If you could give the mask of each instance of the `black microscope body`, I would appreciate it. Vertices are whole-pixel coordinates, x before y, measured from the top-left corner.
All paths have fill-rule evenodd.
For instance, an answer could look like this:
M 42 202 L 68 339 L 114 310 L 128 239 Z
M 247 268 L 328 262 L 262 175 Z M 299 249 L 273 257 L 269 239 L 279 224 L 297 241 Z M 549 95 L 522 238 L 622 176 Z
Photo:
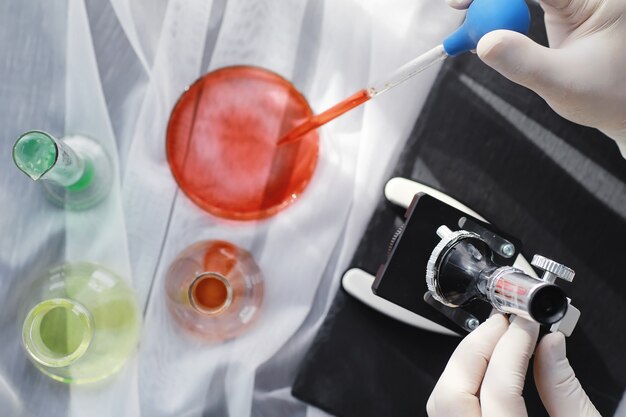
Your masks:
M 536 321 L 554 331 L 559 330 L 559 324 L 567 314 L 570 303 L 562 289 L 553 283 L 557 277 L 572 281 L 574 273 L 571 269 L 540 256 L 534 256 L 533 266 L 544 271 L 541 278 L 530 271 L 530 267 L 520 254 L 522 247 L 520 240 L 484 221 L 472 216 L 425 193 L 417 193 L 406 211 L 404 224 L 397 232 L 390 245 L 386 261 L 379 268 L 371 289 L 376 295 L 458 333 L 465 334 L 471 331 L 487 318 L 494 309 Z M 579 316 L 575 316 L 569 330 L 570 333 Z M 574 307 L 570 313 L 578 312 Z

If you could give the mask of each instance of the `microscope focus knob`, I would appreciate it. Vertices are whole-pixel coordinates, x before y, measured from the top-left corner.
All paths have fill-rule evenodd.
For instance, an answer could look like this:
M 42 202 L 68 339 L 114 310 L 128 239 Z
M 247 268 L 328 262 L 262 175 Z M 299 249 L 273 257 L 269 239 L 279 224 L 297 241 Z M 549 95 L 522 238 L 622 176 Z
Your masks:
M 390 256 L 396 244 L 399 237 L 402 233 L 404 229 L 405 225 L 403 224 L 396 230 L 392 238 L 391 239 L 387 249 L 387 255 Z
M 534 255 L 531 264 L 532 265 L 544 271 L 542 278 L 545 282 L 554 283 L 557 277 L 558 278 L 571 282 L 573 281 L 575 274 L 574 270 L 545 257 L 538 255 Z

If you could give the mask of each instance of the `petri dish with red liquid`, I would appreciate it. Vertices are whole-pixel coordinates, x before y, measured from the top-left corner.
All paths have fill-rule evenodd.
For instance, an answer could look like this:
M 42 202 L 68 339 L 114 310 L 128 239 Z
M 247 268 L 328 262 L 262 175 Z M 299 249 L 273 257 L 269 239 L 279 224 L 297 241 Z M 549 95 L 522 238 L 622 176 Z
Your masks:
M 202 209 L 218 217 L 237 220 L 256 220 L 270 217 L 297 200 L 309 184 L 317 164 L 319 149 L 319 138 L 316 131 L 309 132 L 296 142 L 277 145 L 283 135 L 312 117 L 313 113 L 306 100 L 288 80 L 268 70 L 250 66 L 234 66 L 219 69 L 203 76 L 184 92 L 173 109 L 167 128 L 166 147 L 167 158 L 174 177 L 183 192 Z

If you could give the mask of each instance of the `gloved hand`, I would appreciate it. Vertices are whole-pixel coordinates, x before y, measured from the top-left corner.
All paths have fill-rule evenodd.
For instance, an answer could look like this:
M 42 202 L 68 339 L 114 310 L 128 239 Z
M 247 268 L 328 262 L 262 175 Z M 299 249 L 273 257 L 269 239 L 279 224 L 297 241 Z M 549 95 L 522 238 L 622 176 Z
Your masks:
M 623 46 L 626 35 L 626 0 L 542 0 L 540 4 L 545 13 L 545 21 L 550 48 L 546 48 L 535 43 L 528 38 L 516 32 L 501 30 L 488 33 L 478 42 L 477 53 L 484 62 L 511 80 L 536 92 L 560 115 L 576 123 L 597 128 L 617 142 L 624 157 L 626 157 L 626 51 Z M 467 8 L 472 0 L 447 0 L 449 5 L 458 9 Z
M 496 314 L 467 336 L 459 345 L 453 354 L 428 401 L 427 412 L 430 417 L 441 417 L 464 416 L 470 417 L 491 416 L 526 417 L 527 413 L 522 393 L 529 360 L 535 347 L 539 328 L 537 324 L 517 317 L 510 325 L 504 315 Z M 545 336 L 537 347 L 535 361 L 535 381 L 541 398 L 551 417 L 600 417 L 598 413 L 582 389 L 565 356 L 565 342 L 562 334 L 556 333 Z
M 559 332 L 546 335 L 542 338 L 535 351 L 534 372 L 535 381 L 539 394 L 546 409 L 551 417 L 600 417 L 600 415 L 582 388 L 573 371 L 566 357 L 565 336 Z

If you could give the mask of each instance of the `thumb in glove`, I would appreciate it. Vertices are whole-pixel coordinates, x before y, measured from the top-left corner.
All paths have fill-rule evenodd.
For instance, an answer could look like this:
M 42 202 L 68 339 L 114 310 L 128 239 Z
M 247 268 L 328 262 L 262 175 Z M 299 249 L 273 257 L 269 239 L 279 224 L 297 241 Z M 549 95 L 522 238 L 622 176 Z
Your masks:
M 551 417 L 601 417 L 596 409 L 589 399 L 575 375 L 566 357 L 565 338 L 562 333 L 556 332 L 544 336 L 537 347 L 535 352 L 534 373 L 536 385 L 541 399 L 546 409 Z
M 623 106 L 626 101 L 626 89 L 621 84 L 623 75 L 616 74 L 616 69 L 612 65 L 613 60 L 605 59 L 610 50 L 598 47 L 593 39 L 580 39 L 575 47 L 549 48 L 540 45 L 523 35 L 512 31 L 498 30 L 487 34 L 478 42 L 477 53 L 484 62 L 512 81 L 536 92 L 560 115 L 576 123 L 598 128 L 616 141 L 626 157 L 626 113 Z

